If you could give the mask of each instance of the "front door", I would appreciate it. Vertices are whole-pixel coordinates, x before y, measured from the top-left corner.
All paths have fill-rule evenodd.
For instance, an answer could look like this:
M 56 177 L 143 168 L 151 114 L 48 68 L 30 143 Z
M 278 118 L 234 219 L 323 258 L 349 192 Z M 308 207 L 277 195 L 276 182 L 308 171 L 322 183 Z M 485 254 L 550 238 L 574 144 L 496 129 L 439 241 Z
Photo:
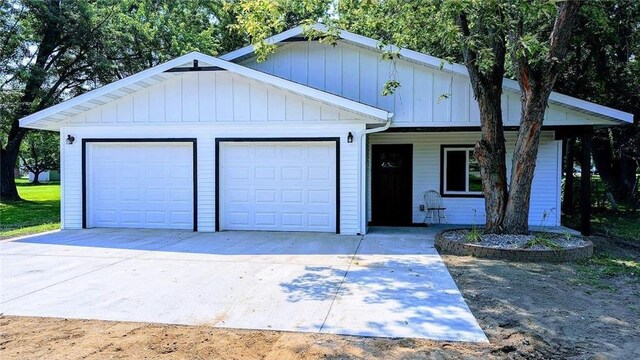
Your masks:
M 412 144 L 400 144 L 398 145 L 372 145 L 372 225 L 385 226 L 405 226 L 412 225 Z

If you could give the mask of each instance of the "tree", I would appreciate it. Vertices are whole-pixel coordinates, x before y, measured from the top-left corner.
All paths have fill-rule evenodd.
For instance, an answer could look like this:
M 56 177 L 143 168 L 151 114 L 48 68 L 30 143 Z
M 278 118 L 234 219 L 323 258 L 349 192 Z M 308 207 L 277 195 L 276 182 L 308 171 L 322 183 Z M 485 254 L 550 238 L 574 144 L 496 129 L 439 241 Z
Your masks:
M 15 103 L 5 107 L 2 112 L 3 129 L 7 130 L 1 149 L 2 163 L 0 167 L 1 193 L 3 200 L 15 200 L 19 198 L 15 184 L 14 171 L 22 141 L 27 133 L 27 129 L 20 128 L 18 121 L 22 117 L 51 105 L 64 95 L 72 96 L 84 85 L 91 80 L 91 73 L 105 65 L 101 55 L 94 42 L 100 37 L 97 33 L 108 14 L 99 12 L 87 2 L 83 1 L 62 2 L 58 0 L 42 1 L 32 1 L 11 1 L 3 2 L 2 13 L 3 22 L 1 31 L 3 44 L 11 44 L 8 49 L 0 50 L 4 56 L 0 70 L 0 76 L 4 81 L 0 90 L 11 93 Z
M 59 148 L 60 144 L 59 139 L 59 134 L 50 132 L 40 131 L 32 131 L 27 134 L 21 145 L 20 158 L 24 169 L 34 174 L 33 184 L 39 184 L 39 175 L 43 172 L 50 170 L 58 170 L 60 165 L 60 160 Z
M 579 10 L 582 5 L 582 1 L 566 1 L 561 3 L 556 10 L 554 5 L 550 6 L 542 2 L 516 1 L 510 8 L 510 25 L 508 29 L 514 75 L 520 86 L 522 103 L 520 125 L 513 155 L 508 201 L 505 213 L 504 228 L 509 233 L 528 233 L 528 218 L 532 183 L 538 151 L 540 135 L 549 98 L 561 69 L 568 50 L 572 32 L 578 17 Z M 539 41 L 536 35 L 547 32 L 539 30 L 547 28 L 547 19 L 552 19 L 555 12 L 555 18 L 547 41 Z M 530 17 L 531 13 L 539 16 Z
M 528 229 L 528 219 L 531 187 L 544 115 L 550 93 L 560 70 L 581 2 L 571 1 L 556 3 L 552 2 L 511 0 L 479 1 L 468 0 L 453 2 L 426 1 L 416 5 L 426 9 L 428 21 L 420 22 L 417 29 L 412 23 L 410 15 L 405 15 L 406 6 L 398 6 L 394 15 L 391 9 L 373 11 L 386 14 L 385 20 L 399 23 L 396 27 L 413 35 L 419 34 L 429 39 L 428 44 L 438 44 L 438 38 L 442 41 L 438 46 L 430 46 L 432 55 L 456 59 L 452 52 L 458 52 L 467 68 L 474 95 L 479 104 L 482 136 L 480 141 L 476 144 L 474 154 L 481 167 L 487 219 L 485 231 L 492 233 L 526 233 Z M 515 149 L 513 153 L 512 168 L 509 188 L 506 179 L 506 151 L 500 99 L 504 74 L 517 78 L 522 92 L 522 115 Z M 386 28 L 377 24 L 383 20 L 372 20 L 366 16 L 356 17 L 350 16 L 351 21 L 360 25 L 351 25 L 352 30 L 373 24 L 375 30 L 381 27 L 384 38 Z M 392 39 L 404 39 L 396 35 Z M 406 42 L 400 46 L 412 44 Z M 507 53 L 511 61 L 507 62 Z
M 605 0 L 596 2 L 588 2 L 583 5 L 567 58 L 567 70 L 560 75 L 556 88 L 561 92 L 622 110 L 634 114 L 635 124 L 595 130 L 592 142 L 592 156 L 597 170 L 605 186 L 607 197 L 614 208 L 619 203 L 628 203 L 634 195 L 640 158 L 640 64 L 636 58 L 640 50 L 640 34 L 637 30 L 640 26 L 640 2 L 627 0 Z
M 135 0 L 109 1 L 11 0 L 0 2 L 0 97 L 2 101 L 0 107 L 1 151 L 0 184 L 2 200 L 19 199 L 13 174 L 22 141 L 28 133 L 28 129 L 20 128 L 18 122 L 20 118 L 96 87 L 106 84 L 190 51 L 197 50 L 212 54 L 232 49 L 244 43 L 244 35 L 237 35 L 229 29 L 229 23 L 234 21 L 234 16 L 223 9 L 224 1 L 205 1 Z

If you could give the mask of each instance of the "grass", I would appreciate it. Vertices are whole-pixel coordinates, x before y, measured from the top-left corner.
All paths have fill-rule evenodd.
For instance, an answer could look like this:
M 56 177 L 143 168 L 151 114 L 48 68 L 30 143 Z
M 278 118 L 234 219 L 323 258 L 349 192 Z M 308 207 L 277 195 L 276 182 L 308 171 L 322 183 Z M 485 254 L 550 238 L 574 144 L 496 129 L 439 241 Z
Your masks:
M 618 238 L 630 241 L 640 241 L 640 213 L 633 214 L 626 212 L 616 212 L 610 209 L 598 210 L 593 210 L 591 219 L 592 231 L 610 237 Z M 565 225 L 578 229 L 580 224 L 579 214 L 569 216 L 565 216 L 564 221 Z
M 612 285 L 608 285 L 604 280 L 615 277 L 626 277 L 632 280 L 640 281 L 640 261 L 629 257 L 624 258 L 615 256 L 608 254 L 598 254 L 589 259 L 578 262 L 578 271 L 582 276 L 583 282 L 597 288 L 603 288 L 611 291 L 615 291 L 616 287 Z
M 60 186 L 58 182 L 36 185 L 30 184 L 25 178 L 16 180 L 19 193 L 23 200 L 21 201 L 4 201 L 0 203 L 0 239 L 4 239 L 58 229 L 60 228 Z
M 549 249 L 557 249 L 561 248 L 550 236 L 549 234 L 545 233 L 535 233 L 535 237 L 527 242 L 525 245 L 525 248 L 531 248 L 539 245 L 545 247 Z

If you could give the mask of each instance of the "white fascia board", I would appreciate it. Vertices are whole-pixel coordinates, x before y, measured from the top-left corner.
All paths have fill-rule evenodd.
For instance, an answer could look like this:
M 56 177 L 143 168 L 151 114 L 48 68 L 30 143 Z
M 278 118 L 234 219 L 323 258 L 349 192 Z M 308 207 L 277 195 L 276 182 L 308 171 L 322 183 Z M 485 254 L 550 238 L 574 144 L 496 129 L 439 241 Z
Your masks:
M 552 91 L 549 100 L 553 103 L 583 111 L 599 116 L 604 117 L 622 124 L 633 122 L 633 114 L 622 111 Z M 462 76 L 468 77 L 468 70 L 464 65 L 453 63 L 448 63 L 442 59 L 408 49 L 402 48 L 392 45 L 386 45 L 383 49 L 399 52 L 401 58 L 423 65 Z M 349 32 L 341 29 L 339 33 L 340 38 L 348 42 L 368 48 L 376 50 L 380 50 L 380 42 L 371 38 Z M 275 44 L 286 40 L 289 38 L 303 34 L 304 30 L 304 26 L 298 26 L 282 33 L 273 36 L 265 40 L 268 44 Z M 245 47 L 221 56 L 223 60 L 231 61 L 253 53 L 254 47 L 251 45 Z M 520 93 L 520 89 L 518 83 L 513 80 L 505 78 L 503 81 L 503 87 Z M 323 24 L 318 23 L 312 26 L 313 29 L 322 32 L 327 32 L 327 27 Z
M 270 44 L 276 44 L 280 42 L 284 41 L 290 38 L 303 34 L 305 26 L 301 25 L 265 39 L 265 43 Z M 244 47 L 219 56 L 219 60 L 220 59 L 227 61 L 231 61 L 253 53 L 255 49 L 253 45 L 249 45 Z M 320 24 L 317 24 L 313 27 L 319 26 L 323 26 Z

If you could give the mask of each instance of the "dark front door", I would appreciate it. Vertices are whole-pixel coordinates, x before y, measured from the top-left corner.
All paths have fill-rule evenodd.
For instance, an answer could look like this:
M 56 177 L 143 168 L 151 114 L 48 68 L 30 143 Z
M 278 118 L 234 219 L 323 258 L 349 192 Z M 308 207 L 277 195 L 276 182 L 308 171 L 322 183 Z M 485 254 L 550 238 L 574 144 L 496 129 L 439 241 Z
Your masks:
M 400 145 L 372 145 L 372 225 L 403 226 L 412 225 L 412 144 L 402 144 Z

